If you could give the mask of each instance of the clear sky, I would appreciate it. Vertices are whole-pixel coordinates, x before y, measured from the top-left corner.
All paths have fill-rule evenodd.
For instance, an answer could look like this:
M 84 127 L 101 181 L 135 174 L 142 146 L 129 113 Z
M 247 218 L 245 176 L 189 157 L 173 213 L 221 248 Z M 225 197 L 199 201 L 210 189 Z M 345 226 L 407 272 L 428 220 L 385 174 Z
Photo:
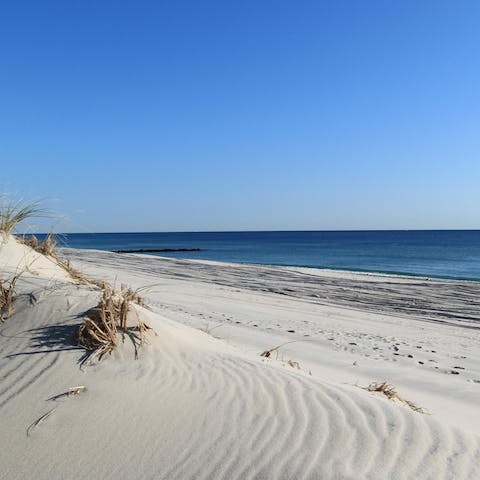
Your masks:
M 224 1 L 19 1 L 3 2 L 0 11 L 0 190 L 26 198 L 48 198 L 47 205 L 62 217 L 49 223 L 59 232 L 296 229 L 480 228 L 480 1 L 395 1 Z

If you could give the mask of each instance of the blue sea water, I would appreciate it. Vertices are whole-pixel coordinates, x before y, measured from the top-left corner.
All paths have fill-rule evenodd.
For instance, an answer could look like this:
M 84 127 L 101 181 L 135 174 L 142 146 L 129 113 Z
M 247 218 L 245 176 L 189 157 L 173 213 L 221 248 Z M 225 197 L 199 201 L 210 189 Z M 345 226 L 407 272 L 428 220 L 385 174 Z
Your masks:
M 243 263 L 310 267 L 433 277 L 475 280 L 480 281 L 480 230 L 445 231 L 417 231 L 279 231 L 257 232 L 193 232 L 171 233 L 80 233 L 63 234 L 60 238 L 61 245 L 75 248 L 108 250 L 174 248 L 201 248 L 199 252 L 162 252 L 157 255 L 179 258 L 202 259 Z

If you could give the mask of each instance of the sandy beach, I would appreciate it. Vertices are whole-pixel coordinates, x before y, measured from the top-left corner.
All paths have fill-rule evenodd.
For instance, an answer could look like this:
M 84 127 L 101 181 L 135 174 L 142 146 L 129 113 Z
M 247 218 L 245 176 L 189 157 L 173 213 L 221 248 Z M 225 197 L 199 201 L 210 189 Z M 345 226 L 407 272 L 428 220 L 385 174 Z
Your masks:
M 0 149 L 0 480 L 480 480 L 480 115 L 479 86 L 480 2 L 423 1 L 175 2 L 3 2 L 1 12 Z
M 146 343 L 138 351 L 138 359 L 128 338 L 99 362 L 85 362 L 86 352 L 75 344 L 75 335 L 85 313 L 99 302 L 99 288 L 92 284 L 80 285 L 50 258 L 33 252 L 10 237 L 0 248 L 0 273 L 3 279 L 22 269 L 12 315 L 0 324 L 0 421 L 0 479 L 94 478 L 197 479 L 480 479 L 480 283 L 423 279 L 296 268 L 244 265 L 87 250 L 61 249 L 60 256 L 89 277 L 140 290 L 148 309 L 134 305 L 130 311 L 150 325 Z M 384 382 L 391 384 L 404 402 L 367 389 L 370 384 Z M 84 387 L 79 394 L 62 395 L 76 385 Z

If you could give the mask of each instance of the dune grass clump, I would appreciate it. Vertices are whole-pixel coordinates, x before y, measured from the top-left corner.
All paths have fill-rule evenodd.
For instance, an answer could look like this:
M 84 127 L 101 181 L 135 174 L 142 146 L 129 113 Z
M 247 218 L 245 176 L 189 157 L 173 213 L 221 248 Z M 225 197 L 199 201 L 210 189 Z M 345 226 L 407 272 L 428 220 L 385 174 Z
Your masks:
M 74 280 L 81 285 L 85 285 L 90 284 L 95 285 L 103 290 L 105 283 L 104 281 L 100 280 L 93 279 L 88 277 L 82 272 L 74 268 L 71 264 L 70 260 L 64 260 L 56 257 L 57 262 L 59 266 L 63 268 L 70 276 Z
M 386 382 L 373 382 L 367 387 L 363 387 L 368 391 L 373 392 L 377 392 L 381 393 L 391 400 L 396 400 L 404 404 L 414 411 L 420 413 L 425 413 L 423 408 L 410 401 L 405 399 L 399 395 L 394 386 L 391 385 Z
M 15 297 L 15 291 L 16 283 L 21 274 L 22 273 L 18 273 L 9 280 L 5 281 L 0 281 L 0 319 L 2 320 L 11 316 L 13 312 L 13 304 Z
M 137 322 L 133 326 L 127 324 L 128 314 L 132 303 L 145 307 L 143 299 L 133 289 L 122 286 L 121 292 L 117 292 L 108 284 L 104 282 L 102 298 L 97 306 L 88 313 L 78 332 L 78 344 L 90 352 L 89 360 L 93 361 L 96 357 L 100 361 L 104 355 L 109 354 L 118 346 L 119 335 L 129 337 L 135 347 L 135 357 L 138 357 L 138 349 L 145 341 L 145 333 L 150 327 L 137 316 Z
M 35 235 L 23 236 L 17 236 L 17 239 L 23 244 L 28 246 L 37 252 L 42 254 L 53 258 L 58 261 L 58 256 L 55 250 L 57 243 L 55 235 L 50 232 L 44 240 L 39 240 Z
M 21 242 L 37 252 L 51 258 L 62 268 L 68 273 L 73 280 L 82 285 L 91 284 L 103 289 L 104 282 L 99 280 L 93 279 L 88 277 L 80 271 L 76 269 L 71 265 L 70 260 L 63 259 L 59 257 L 56 251 L 57 242 L 55 234 L 49 233 L 44 240 L 39 240 L 35 235 L 23 236 L 19 236 L 15 237 Z
M 5 200 L 4 196 L 0 198 L 0 232 L 5 235 L 8 235 L 14 231 L 17 225 L 29 218 L 45 216 L 47 215 L 47 211 L 40 206 L 42 202 L 36 201 L 28 203 L 21 200 L 11 201 Z

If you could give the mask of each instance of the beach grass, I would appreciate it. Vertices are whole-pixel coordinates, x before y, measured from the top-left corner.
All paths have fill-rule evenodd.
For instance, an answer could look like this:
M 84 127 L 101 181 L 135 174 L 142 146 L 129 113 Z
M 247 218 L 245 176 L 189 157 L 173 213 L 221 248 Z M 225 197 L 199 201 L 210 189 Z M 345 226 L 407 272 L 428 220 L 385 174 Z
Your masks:
M 377 392 L 381 393 L 391 400 L 396 400 L 403 404 L 407 406 L 414 411 L 418 413 L 425 413 L 423 408 L 417 405 L 411 401 L 404 398 L 399 395 L 394 386 L 385 382 L 372 382 L 368 387 L 363 388 L 371 392 Z
M 57 245 L 56 237 L 53 233 L 49 233 L 44 240 L 39 240 L 35 235 L 21 236 L 15 236 L 19 241 L 24 244 L 31 248 L 37 252 L 42 254 L 46 256 L 52 257 L 56 260 L 58 260 L 58 256 L 55 250 Z
M 14 231 L 19 224 L 30 218 L 46 216 L 48 215 L 48 211 L 41 206 L 42 201 L 39 200 L 30 202 L 25 202 L 22 200 L 8 200 L 5 195 L 0 195 L 0 232 L 5 235 L 8 235 Z
M 132 303 L 145 307 L 143 299 L 137 292 L 128 287 L 123 286 L 118 293 L 105 281 L 102 287 L 102 297 L 98 305 L 89 311 L 78 331 L 78 344 L 91 353 L 88 360 L 92 361 L 97 357 L 100 361 L 104 355 L 109 354 L 118 346 L 119 334 L 130 338 L 135 348 L 135 356 L 138 356 L 138 347 L 145 342 L 145 333 L 150 327 L 137 315 L 136 323 L 132 326 L 127 324 L 128 316 Z
M 107 282 L 89 278 L 82 272 L 74 268 L 69 261 L 61 259 L 56 251 L 57 241 L 54 233 L 49 233 L 43 240 L 39 240 L 35 235 L 14 235 L 18 241 L 40 254 L 50 258 L 60 267 L 64 269 L 75 282 L 85 285 L 90 284 L 97 286 L 102 292 L 102 297 L 97 306 L 90 310 L 79 328 L 77 336 L 79 345 L 91 352 L 90 359 L 96 358 L 101 359 L 105 354 L 110 353 L 118 344 L 118 333 L 130 338 L 135 348 L 135 356 L 138 356 L 138 347 L 144 343 L 145 332 L 150 328 L 138 315 L 135 325 L 129 326 L 127 322 L 132 303 L 142 307 L 146 307 L 143 299 L 137 291 L 123 284 L 118 292 Z M 6 238 L 14 233 L 18 225 L 28 219 L 34 217 L 45 216 L 48 212 L 41 207 L 41 201 L 36 201 L 28 203 L 20 200 L 12 201 L 7 201 L 3 194 L 0 198 L 0 233 Z M 2 320 L 12 315 L 15 296 L 15 289 L 16 283 L 23 271 L 14 276 L 9 280 L 0 281 L 0 312 Z
M 16 282 L 23 272 L 20 272 L 13 276 L 10 280 L 0 281 L 0 311 L 1 319 L 9 318 L 13 313 L 13 307 L 15 295 Z

